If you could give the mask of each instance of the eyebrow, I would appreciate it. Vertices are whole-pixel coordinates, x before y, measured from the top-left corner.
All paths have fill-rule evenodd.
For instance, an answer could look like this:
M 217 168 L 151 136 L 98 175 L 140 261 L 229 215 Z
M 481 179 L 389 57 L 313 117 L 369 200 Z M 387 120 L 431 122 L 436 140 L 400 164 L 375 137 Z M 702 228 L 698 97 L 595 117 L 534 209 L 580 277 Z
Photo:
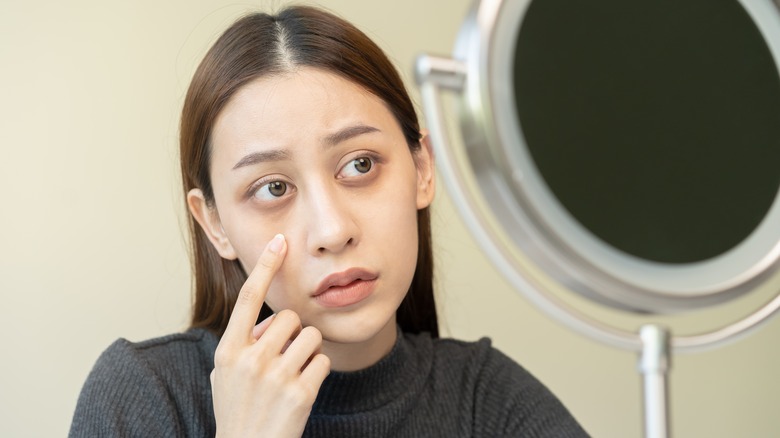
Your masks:
M 251 153 L 245 156 L 233 166 L 233 170 L 243 167 L 252 165 L 263 162 L 289 160 L 291 157 L 289 152 L 285 150 L 277 149 L 275 150 L 271 150 Z
M 280 149 L 264 151 L 250 153 L 242 158 L 233 166 L 233 170 L 263 162 L 274 161 L 281 161 L 291 159 L 291 155 L 288 150 Z M 360 125 L 349 126 L 329 135 L 325 136 L 322 140 L 323 145 L 329 147 L 333 146 L 358 136 L 375 132 L 381 132 L 379 129 L 371 126 L 359 124 Z
M 376 132 L 382 132 L 377 128 L 361 124 L 344 128 L 332 134 L 326 136 L 322 139 L 322 143 L 326 146 L 334 146 L 340 143 L 361 135 Z

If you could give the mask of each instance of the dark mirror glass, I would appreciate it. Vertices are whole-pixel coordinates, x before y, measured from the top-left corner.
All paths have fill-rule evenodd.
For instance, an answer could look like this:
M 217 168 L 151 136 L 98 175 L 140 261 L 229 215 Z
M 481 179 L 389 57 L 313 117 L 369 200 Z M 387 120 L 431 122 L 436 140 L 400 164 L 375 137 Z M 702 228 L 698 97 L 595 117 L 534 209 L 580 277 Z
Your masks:
M 536 165 L 555 196 L 581 224 L 612 246 L 642 259 L 671 263 L 703 261 L 725 252 L 744 240 L 766 215 L 780 187 L 780 86 L 777 69 L 768 47 L 755 24 L 736 0 L 537 0 L 531 3 L 517 39 L 514 64 L 515 94 L 521 128 Z

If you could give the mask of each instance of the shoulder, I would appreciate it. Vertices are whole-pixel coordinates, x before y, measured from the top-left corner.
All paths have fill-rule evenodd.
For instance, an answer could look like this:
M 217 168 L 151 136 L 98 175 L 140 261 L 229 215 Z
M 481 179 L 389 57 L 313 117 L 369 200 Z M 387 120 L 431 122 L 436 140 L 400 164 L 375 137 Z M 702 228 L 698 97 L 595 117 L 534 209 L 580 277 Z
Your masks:
M 210 388 L 208 376 L 213 366 L 213 354 L 217 341 L 216 336 L 204 330 L 192 330 L 185 333 L 175 334 L 136 343 L 123 339 L 116 340 L 101 354 L 87 378 L 78 400 L 71 427 L 71 436 L 105 435 L 138 436 L 161 433 L 167 436 L 178 436 L 190 425 L 181 423 L 196 418 L 182 419 L 180 413 L 183 407 L 196 414 L 210 407 Z
M 497 349 L 493 347 L 490 338 L 482 338 L 476 341 L 464 341 L 450 338 L 428 339 L 432 352 L 434 368 L 440 372 L 458 374 L 476 384 L 498 379 L 516 380 L 519 384 L 533 386 L 538 383 L 523 367 Z M 418 340 L 417 343 L 425 343 L 427 342 Z
M 119 339 L 112 344 L 100 355 L 87 380 L 87 384 L 99 384 L 104 381 L 121 390 L 121 383 L 127 383 L 136 388 L 139 379 L 144 384 L 156 384 L 168 387 L 184 384 L 185 380 L 210 373 L 213 366 L 213 354 L 218 339 L 212 334 L 204 330 L 192 330 L 184 333 L 173 334 L 140 342 L 131 342 L 125 339 Z
M 205 330 L 199 329 L 195 329 L 182 333 L 177 333 L 133 343 L 123 338 L 118 339 L 109 346 L 101 355 L 97 362 L 105 361 L 110 362 L 114 357 L 123 356 L 143 357 L 154 361 L 160 358 L 171 358 L 184 354 L 198 354 L 207 352 L 203 348 L 218 342 L 214 335 Z
M 431 339 L 435 357 L 440 358 L 451 357 L 458 358 L 463 365 L 471 367 L 483 365 L 497 360 L 501 361 L 505 359 L 512 361 L 494 348 L 489 338 L 482 338 L 477 341 L 465 341 L 449 338 Z
M 493 346 L 490 339 L 483 338 L 477 341 L 470 342 L 453 339 L 431 339 L 430 343 L 433 353 L 432 372 L 442 384 L 457 387 L 449 391 L 461 392 L 458 396 L 461 400 L 471 399 L 473 436 L 586 437 L 587 433 L 583 430 L 559 399 L 541 382 L 522 366 Z
M 140 342 L 131 342 L 125 339 L 118 339 L 102 353 L 95 367 L 106 366 L 110 368 L 120 367 L 124 368 L 125 361 L 129 360 L 152 370 L 162 371 L 173 368 L 192 368 L 194 372 L 202 365 L 206 365 L 210 371 L 213 366 L 213 354 L 218 342 L 217 337 L 208 331 L 200 329 L 195 329 L 183 333 L 179 333 L 151 339 Z

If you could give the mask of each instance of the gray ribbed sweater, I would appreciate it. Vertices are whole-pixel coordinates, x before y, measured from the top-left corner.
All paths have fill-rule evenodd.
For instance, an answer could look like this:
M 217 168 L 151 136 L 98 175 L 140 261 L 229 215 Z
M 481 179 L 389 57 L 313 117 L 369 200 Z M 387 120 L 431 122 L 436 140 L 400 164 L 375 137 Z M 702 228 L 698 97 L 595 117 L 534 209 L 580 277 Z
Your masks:
M 432 339 L 426 334 L 417 335 L 403 334 L 387 357 L 368 369 L 350 373 L 332 372 L 323 383 L 304 432 L 305 437 L 581 437 L 588 436 L 553 394 L 524 369 L 490 345 L 487 339 L 472 343 L 446 339 Z M 120 436 L 125 437 L 213 437 L 215 429 L 209 376 L 218 339 L 208 331 L 198 329 L 138 343 L 118 340 L 101 355 L 82 389 L 70 430 L 70 437 Z

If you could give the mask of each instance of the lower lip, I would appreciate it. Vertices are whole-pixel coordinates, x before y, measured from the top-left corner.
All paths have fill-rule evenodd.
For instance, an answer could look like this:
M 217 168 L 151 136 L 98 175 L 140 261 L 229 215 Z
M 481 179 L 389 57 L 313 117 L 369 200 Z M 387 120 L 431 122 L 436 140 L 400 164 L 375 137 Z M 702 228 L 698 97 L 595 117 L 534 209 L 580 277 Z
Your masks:
M 341 286 L 331 287 L 321 294 L 314 296 L 315 301 L 325 307 L 346 307 L 357 303 L 365 299 L 373 292 L 376 283 L 376 279 L 368 281 L 362 280 L 357 280 L 345 286 Z

